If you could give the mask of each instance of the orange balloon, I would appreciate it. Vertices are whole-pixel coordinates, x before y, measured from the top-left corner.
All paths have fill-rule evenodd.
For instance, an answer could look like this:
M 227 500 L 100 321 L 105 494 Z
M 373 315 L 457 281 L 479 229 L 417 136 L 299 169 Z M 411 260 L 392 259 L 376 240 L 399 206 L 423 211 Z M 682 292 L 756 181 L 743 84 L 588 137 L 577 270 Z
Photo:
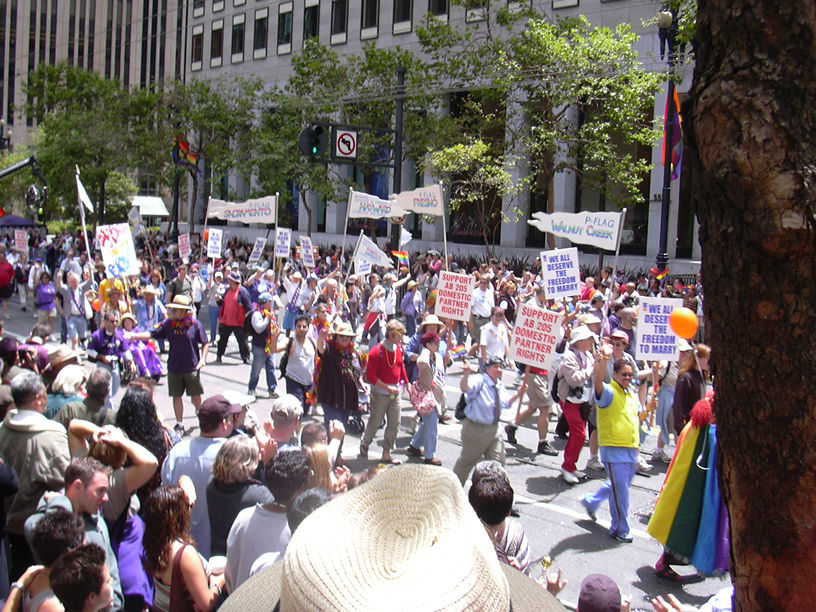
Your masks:
M 100 302 L 98 298 L 94 300 L 93 300 L 91 305 L 94 312 L 99 312 L 100 308 Z
M 209 233 L 209 229 L 205 229 L 202 233 L 203 241 L 206 242 L 208 241 Z
M 694 337 L 698 329 L 698 319 L 696 314 L 688 308 L 684 307 L 678 307 L 672 311 L 669 317 L 669 324 L 673 332 L 680 337 L 689 340 Z

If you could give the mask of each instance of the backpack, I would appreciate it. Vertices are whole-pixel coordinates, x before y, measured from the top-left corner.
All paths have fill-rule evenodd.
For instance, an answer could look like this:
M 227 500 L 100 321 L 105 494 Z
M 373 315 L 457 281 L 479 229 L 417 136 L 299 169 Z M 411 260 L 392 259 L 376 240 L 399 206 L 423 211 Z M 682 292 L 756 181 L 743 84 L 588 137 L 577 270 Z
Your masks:
M 454 412 L 455 418 L 460 421 L 464 420 L 466 417 L 465 413 L 466 403 L 465 394 L 461 393 Z
M 249 310 L 245 315 L 243 324 L 242 328 L 244 333 L 247 335 L 251 335 L 253 336 L 257 334 L 252 324 L 252 317 L 255 311 L 256 310 Z
M 284 377 L 286 374 L 286 370 L 288 365 L 289 357 L 293 342 L 294 338 L 290 337 L 283 355 L 280 360 L 279 367 L 281 377 Z

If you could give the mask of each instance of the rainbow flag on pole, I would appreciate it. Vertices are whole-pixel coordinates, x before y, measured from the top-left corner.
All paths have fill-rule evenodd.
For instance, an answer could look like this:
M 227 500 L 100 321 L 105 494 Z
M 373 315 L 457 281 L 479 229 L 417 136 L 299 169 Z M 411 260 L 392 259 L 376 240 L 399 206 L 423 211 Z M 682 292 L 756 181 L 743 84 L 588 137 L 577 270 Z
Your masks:
M 409 257 L 407 251 L 391 251 L 392 255 L 397 258 L 400 267 L 404 267 L 409 268 Z
M 463 344 L 459 344 L 459 345 L 450 349 L 450 355 L 452 359 L 457 359 L 463 357 L 467 354 L 467 350 Z

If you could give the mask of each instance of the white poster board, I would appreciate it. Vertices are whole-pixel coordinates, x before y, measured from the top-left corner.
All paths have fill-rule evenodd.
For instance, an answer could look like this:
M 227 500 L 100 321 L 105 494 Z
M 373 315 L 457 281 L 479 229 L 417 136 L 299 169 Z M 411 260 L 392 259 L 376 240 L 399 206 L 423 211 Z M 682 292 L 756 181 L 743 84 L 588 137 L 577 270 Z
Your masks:
M 555 349 L 561 335 L 560 330 L 565 315 L 522 303 L 517 311 L 516 320 L 511 339 L 508 356 L 511 360 L 544 369 L 549 369 Z
M 28 249 L 27 238 L 27 234 L 25 230 L 14 230 L 15 245 L 15 249 L 27 253 Z
M 183 259 L 187 259 L 191 255 L 190 236 L 189 232 L 178 236 L 178 243 L 179 257 Z
M 301 255 L 304 265 L 309 268 L 315 268 L 315 260 L 311 238 L 307 236 L 300 236 Z
M 357 275 L 366 275 L 371 273 L 372 265 L 370 261 L 356 260 L 354 261 L 355 271 Z
M 222 252 L 223 230 L 210 228 L 208 231 L 208 235 L 207 258 L 220 258 Z
M 679 340 L 669 326 L 669 317 L 674 309 L 682 306 L 682 299 L 668 298 L 653 298 L 641 297 L 639 302 L 638 321 L 636 332 L 635 359 L 640 360 L 678 361 L 679 357 Z
M 275 245 L 275 256 L 281 258 L 288 258 L 290 253 L 291 245 L 291 230 L 288 228 L 276 228 Z
M 137 258 L 130 228 L 127 223 L 97 226 L 96 240 L 101 251 L 107 274 L 112 277 L 120 277 L 126 275 L 138 275 L 140 271 L 140 265 Z
M 581 294 L 581 285 L 578 252 L 576 247 L 571 248 L 541 252 L 541 265 L 543 282 L 547 299 L 559 299 Z
M 454 273 L 442 270 L 440 274 L 437 290 L 437 295 L 434 312 L 438 317 L 468 322 L 470 319 L 473 288 L 475 278 L 471 275 Z
M 266 237 L 256 237 L 252 252 L 251 253 L 248 260 L 248 263 L 251 264 L 255 263 L 259 261 L 266 243 Z

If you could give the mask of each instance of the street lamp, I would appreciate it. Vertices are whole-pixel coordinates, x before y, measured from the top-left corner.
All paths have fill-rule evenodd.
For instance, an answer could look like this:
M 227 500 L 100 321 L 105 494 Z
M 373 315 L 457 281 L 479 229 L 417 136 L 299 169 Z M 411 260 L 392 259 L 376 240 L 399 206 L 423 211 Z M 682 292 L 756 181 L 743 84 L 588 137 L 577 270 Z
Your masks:
M 13 133 L 11 128 L 7 127 L 5 120 L 0 116 L 0 151 L 2 151 L 2 155 L 5 156 L 6 151 L 12 152 L 13 148 L 11 141 Z
M 664 50 L 668 47 L 667 61 L 669 68 L 666 109 L 664 120 L 664 168 L 661 207 L 661 220 L 658 251 L 656 259 L 656 267 L 661 273 L 667 268 L 668 260 L 667 246 L 670 205 L 672 162 L 672 150 L 674 127 L 673 101 L 675 92 L 674 77 L 674 67 L 676 62 L 677 16 L 674 11 L 666 9 L 658 13 L 657 18 L 659 33 L 661 60 L 664 56 Z

